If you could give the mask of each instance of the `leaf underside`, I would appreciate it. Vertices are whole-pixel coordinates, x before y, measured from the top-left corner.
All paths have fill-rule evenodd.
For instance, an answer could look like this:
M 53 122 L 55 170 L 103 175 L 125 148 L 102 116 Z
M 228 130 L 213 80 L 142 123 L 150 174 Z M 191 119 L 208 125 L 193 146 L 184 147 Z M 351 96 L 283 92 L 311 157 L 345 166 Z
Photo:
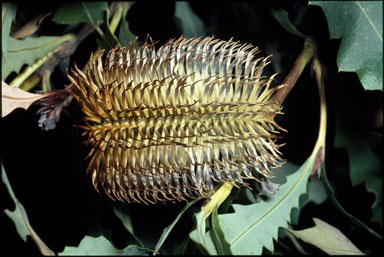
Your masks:
M 237 255 L 258 255 L 262 254 L 263 246 L 273 253 L 274 250 L 273 239 L 277 240 L 279 227 L 287 228 L 290 221 L 291 210 L 298 207 L 300 196 L 306 193 L 308 179 L 311 173 L 315 160 L 316 154 L 312 154 L 300 168 L 295 172 L 287 177 L 286 183 L 282 184 L 279 191 L 265 201 L 258 203 L 248 205 L 232 204 L 235 213 L 219 214 L 218 219 L 226 240 L 229 243 L 232 254 Z M 216 249 L 209 231 L 205 233 L 205 241 L 198 240 L 197 230 L 193 230 L 190 236 L 193 240 L 203 246 L 206 251 L 210 254 L 217 254 Z M 197 221 L 201 214 L 201 212 L 196 215 Z M 282 170 L 285 168 L 278 168 Z
M 317 218 L 313 218 L 315 226 L 307 229 L 299 230 L 294 230 L 288 229 L 289 233 L 290 232 L 307 243 L 314 245 L 330 255 L 364 255 L 340 230 L 336 228 Z
M 147 252 L 141 249 L 134 245 L 130 245 L 125 248 L 121 250 L 117 249 L 103 236 L 96 237 L 85 236 L 82 240 L 79 245 L 74 247 L 70 246 L 66 246 L 64 250 L 58 254 L 61 255 L 113 255 L 117 256 L 136 255 L 147 255 Z

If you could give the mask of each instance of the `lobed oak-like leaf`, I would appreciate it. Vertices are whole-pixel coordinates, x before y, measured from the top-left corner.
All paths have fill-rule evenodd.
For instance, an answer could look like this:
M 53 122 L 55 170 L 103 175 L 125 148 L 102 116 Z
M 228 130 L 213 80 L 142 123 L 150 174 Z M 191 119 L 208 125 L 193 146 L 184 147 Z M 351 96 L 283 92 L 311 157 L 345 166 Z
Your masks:
M 28 109 L 33 102 L 46 96 L 46 94 L 38 94 L 30 93 L 18 88 L 13 88 L 8 85 L 3 81 L 2 82 L 2 116 L 0 117 L 5 117 L 15 109 L 17 108 L 21 108 Z
M 274 250 L 273 239 L 277 240 L 278 232 L 278 227 L 287 227 L 290 220 L 291 209 L 299 207 L 299 200 L 300 196 L 306 193 L 308 179 L 312 169 L 315 159 L 315 154 L 312 154 L 300 168 L 300 169 L 288 176 L 285 184 L 281 185 L 279 191 L 265 201 L 258 203 L 247 205 L 233 204 L 234 213 L 220 214 L 218 216 L 221 228 L 233 254 L 236 255 L 260 255 L 264 246 L 273 253 Z M 207 247 L 208 252 L 215 254 L 209 250 L 213 249 L 212 248 Z M 206 237 L 210 234 L 207 232 Z
M 337 55 L 337 64 L 340 71 L 352 71 L 357 73 L 362 84 L 366 90 L 383 90 L 383 10 L 383 1 L 310 1 L 309 4 L 321 6 L 326 16 L 331 38 L 341 39 L 341 43 Z
M 325 252 L 330 255 L 364 255 L 364 253 L 359 250 L 340 230 L 333 226 L 317 218 L 313 218 L 315 226 L 307 229 L 301 230 L 296 230 L 288 229 L 293 235 L 307 243 L 311 244 L 319 248 Z
M 146 251 L 139 248 L 135 245 L 130 245 L 125 248 L 121 250 L 117 249 L 103 236 L 96 237 L 85 236 L 82 240 L 79 245 L 75 247 L 71 246 L 66 246 L 63 251 L 58 254 L 61 255 L 113 255 L 117 256 L 136 255 L 147 255 Z
M 15 205 L 15 209 L 12 211 L 8 209 L 4 211 L 9 218 L 11 218 L 15 225 L 17 231 L 22 239 L 25 241 L 27 240 L 27 236 L 31 236 L 34 241 L 42 254 L 48 256 L 54 256 L 55 254 L 41 239 L 31 226 L 26 212 L 23 205 L 18 201 L 14 192 L 13 191 L 5 171 L 4 167 L 2 165 L 1 170 L 2 180 L 6 187 Z

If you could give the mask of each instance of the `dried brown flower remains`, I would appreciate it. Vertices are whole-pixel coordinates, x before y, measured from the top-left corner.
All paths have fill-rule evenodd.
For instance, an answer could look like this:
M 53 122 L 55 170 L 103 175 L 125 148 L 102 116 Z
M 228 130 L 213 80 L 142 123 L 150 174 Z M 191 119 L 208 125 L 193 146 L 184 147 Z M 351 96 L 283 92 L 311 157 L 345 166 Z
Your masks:
M 276 142 L 276 129 L 281 129 L 274 121 L 275 115 L 280 112 L 281 106 L 270 97 L 282 86 L 271 88 L 270 84 L 276 74 L 269 78 L 261 76 L 263 69 L 269 62 L 269 58 L 254 58 L 258 50 L 250 44 L 214 39 L 212 37 L 187 39 L 182 37 L 169 41 L 157 50 L 151 40 L 147 40 L 143 46 L 139 47 L 135 44 L 113 49 L 103 58 L 103 50 L 92 55 L 83 72 L 76 67 L 68 77 L 73 84 L 71 92 L 79 103 L 85 116 L 85 125 L 81 126 L 89 137 L 86 143 L 93 146 L 88 156 L 90 160 L 87 173 L 91 172 L 93 184 L 98 191 L 102 187 L 110 198 L 128 202 L 153 203 L 160 201 L 184 200 L 198 196 L 208 197 L 214 192 L 217 186 L 224 182 L 230 182 L 237 186 L 247 184 L 245 180 L 275 177 L 269 168 L 281 165 L 282 161 Z

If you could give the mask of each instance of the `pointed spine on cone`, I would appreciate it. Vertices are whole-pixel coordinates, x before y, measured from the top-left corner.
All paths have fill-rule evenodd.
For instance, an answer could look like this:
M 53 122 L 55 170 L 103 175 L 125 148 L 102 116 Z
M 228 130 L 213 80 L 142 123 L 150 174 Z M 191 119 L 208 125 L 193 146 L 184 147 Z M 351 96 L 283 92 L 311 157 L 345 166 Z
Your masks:
M 247 186 L 246 180 L 252 179 L 259 180 L 258 175 L 270 178 L 275 176 L 269 169 L 281 165 L 282 161 L 276 140 L 279 127 L 274 120 L 275 115 L 281 112 L 281 106 L 270 97 L 283 85 L 271 88 L 271 84 L 276 74 L 269 78 L 262 76 L 263 68 L 270 62 L 268 58 L 255 58 L 258 49 L 250 44 L 215 39 L 213 38 L 182 38 L 171 40 L 156 50 L 153 42 L 149 38 L 141 48 L 136 43 L 120 48 L 113 48 L 103 59 L 104 50 L 92 55 L 83 72 L 75 66 L 68 76 L 73 85 L 70 90 L 80 105 L 84 115 L 84 125 L 80 126 L 88 137 L 86 143 L 92 147 L 88 156 L 89 164 L 87 171 L 91 175 L 93 184 L 97 190 L 102 188 L 110 198 L 122 201 L 142 203 L 154 203 L 161 201 L 187 200 L 199 196 L 208 197 L 215 191 L 216 187 L 224 182 L 229 182 L 237 186 Z

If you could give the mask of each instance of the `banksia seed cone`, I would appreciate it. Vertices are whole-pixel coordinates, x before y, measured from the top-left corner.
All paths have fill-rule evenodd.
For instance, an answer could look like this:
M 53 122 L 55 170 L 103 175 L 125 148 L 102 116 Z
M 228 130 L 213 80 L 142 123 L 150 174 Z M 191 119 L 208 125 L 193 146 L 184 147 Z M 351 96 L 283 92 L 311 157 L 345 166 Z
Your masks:
M 195 38 L 187 39 L 182 37 L 176 40 L 170 40 L 156 51 L 152 41 L 147 41 L 143 46 L 131 45 L 110 50 L 103 61 L 103 50 L 92 55 L 83 72 L 76 67 L 69 78 L 73 84 L 71 92 L 79 103 L 85 115 L 85 125 L 81 126 L 88 135 L 87 144 L 91 144 L 90 160 L 87 173 L 91 172 L 93 184 L 97 190 L 101 187 L 110 198 L 135 202 L 154 203 L 161 201 L 184 200 L 198 196 L 209 197 L 222 182 L 229 182 L 237 186 L 246 184 L 245 179 L 255 179 L 259 181 L 258 174 L 269 178 L 274 176 L 269 168 L 281 165 L 282 160 L 275 141 L 275 128 L 282 129 L 272 120 L 282 107 L 270 97 L 280 87 L 270 88 L 274 75 L 270 78 L 261 77 L 263 69 L 269 62 L 268 57 L 255 59 L 256 49 L 252 45 L 209 38 Z

